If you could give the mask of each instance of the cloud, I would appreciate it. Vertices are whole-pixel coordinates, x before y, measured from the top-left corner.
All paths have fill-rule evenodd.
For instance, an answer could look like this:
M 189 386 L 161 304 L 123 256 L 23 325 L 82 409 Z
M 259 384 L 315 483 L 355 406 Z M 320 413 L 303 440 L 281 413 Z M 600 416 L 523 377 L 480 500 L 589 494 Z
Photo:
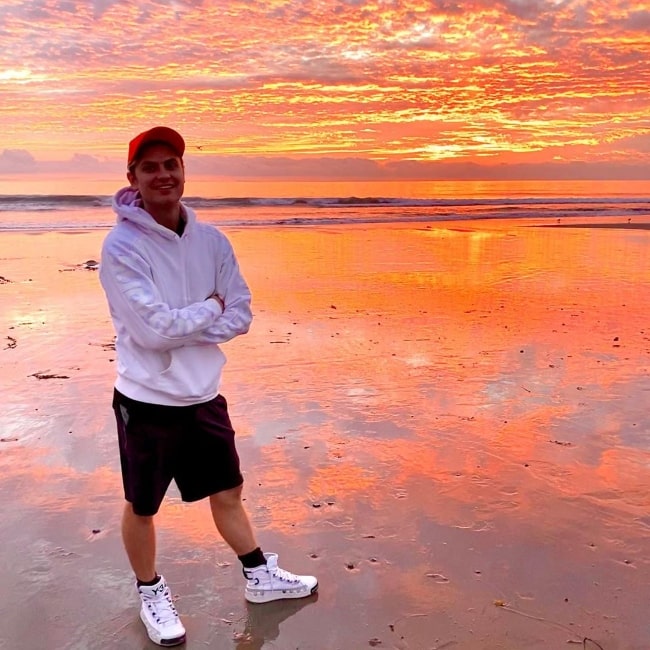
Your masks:
M 645 150 L 630 145 L 649 128 L 650 72 L 642 39 L 650 22 L 649 10 L 622 0 L 601 3 L 572 0 L 290 0 L 13 0 L 0 6 L 0 83 L 3 108 L 3 146 L 11 150 L 27 149 L 40 158 L 51 158 L 53 151 L 62 150 L 66 159 L 76 152 L 103 160 L 117 155 L 133 132 L 162 122 L 175 126 L 216 156 L 240 155 L 262 166 L 261 157 L 295 159 L 328 157 L 374 161 L 414 159 L 423 164 L 438 160 L 497 164 L 524 153 L 534 164 L 557 156 L 596 163 L 608 155 L 618 162 L 638 163 Z
M 10 149 L 5 149 L 0 155 L 0 173 L 8 173 L 32 171 L 37 170 L 37 163 L 33 156 L 26 150 Z
M 541 17 L 545 17 L 548 11 L 548 0 L 504 0 L 502 4 L 506 12 L 520 19 L 531 21 L 536 21 Z
M 101 159 L 85 154 L 74 154 L 71 158 L 63 160 L 37 160 L 28 150 L 17 150 L 5 149 L 0 154 L 0 174 L 11 176 L 18 174 L 25 175 L 60 174 L 82 174 L 95 173 L 112 175 L 124 174 L 124 164 L 112 159 Z
M 641 10 L 637 10 L 633 11 L 623 19 L 622 24 L 625 29 L 642 33 L 645 37 L 650 29 L 650 10 L 645 9 Z
M 66 169 L 73 172 L 91 172 L 111 170 L 115 169 L 116 165 L 115 161 L 103 161 L 93 156 L 85 154 L 74 154 L 70 160 L 64 163 Z
M 616 141 L 615 145 L 617 149 L 628 149 L 645 154 L 650 154 L 650 132 L 642 134 L 626 137 Z
M 344 179 L 378 178 L 385 176 L 378 162 L 360 158 L 325 158 L 301 159 L 285 157 L 275 157 L 211 156 L 199 158 L 189 158 L 187 162 L 188 173 L 200 175 L 247 179 L 256 178 L 292 179 L 305 178 Z
M 383 163 L 362 158 L 317 158 L 313 160 L 256 158 L 217 157 L 202 163 L 201 168 L 210 175 L 217 175 L 232 179 L 270 179 L 296 180 L 315 179 L 349 181 L 380 180 L 579 180 L 650 180 L 650 168 L 645 164 L 613 164 L 609 162 L 591 163 L 579 162 L 485 165 L 474 163 L 399 161 Z M 194 174 L 194 163 L 188 166 L 189 173 Z
M 572 161 L 500 164 L 479 164 L 474 162 L 416 161 L 401 160 L 381 162 L 361 157 L 315 157 L 306 159 L 283 156 L 201 156 L 187 153 L 185 160 L 188 179 L 209 178 L 235 180 L 302 180 L 361 181 L 402 180 L 601 180 L 650 180 L 650 166 L 642 162 L 626 163 Z M 22 150 L 4 150 L 0 155 L 0 177 L 37 177 L 59 175 L 84 177 L 89 175 L 106 180 L 114 179 L 116 186 L 124 180 L 124 161 L 120 159 L 105 159 L 78 153 L 65 160 L 37 161 L 29 152 Z M 645 150 L 650 149 L 650 135 L 644 139 L 635 139 L 624 144 Z

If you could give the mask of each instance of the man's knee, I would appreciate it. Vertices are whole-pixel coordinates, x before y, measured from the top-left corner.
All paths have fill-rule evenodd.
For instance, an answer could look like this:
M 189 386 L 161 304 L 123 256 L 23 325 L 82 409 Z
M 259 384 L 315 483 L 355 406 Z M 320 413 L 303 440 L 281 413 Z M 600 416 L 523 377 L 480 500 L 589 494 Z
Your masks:
M 213 507 L 226 508 L 238 507 L 241 503 L 242 491 L 242 487 L 241 485 L 234 488 L 217 492 L 210 496 L 210 501 Z
M 135 512 L 133 504 L 127 501 L 124 506 L 123 519 L 124 519 L 140 524 L 147 524 L 154 521 L 154 515 L 141 515 Z

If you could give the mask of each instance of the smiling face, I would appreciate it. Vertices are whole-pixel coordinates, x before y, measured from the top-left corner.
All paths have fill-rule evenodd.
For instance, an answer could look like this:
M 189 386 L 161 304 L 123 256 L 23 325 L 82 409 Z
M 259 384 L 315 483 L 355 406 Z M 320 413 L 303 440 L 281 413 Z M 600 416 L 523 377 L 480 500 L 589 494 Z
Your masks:
M 150 144 L 140 152 L 136 164 L 128 171 L 127 176 L 132 188 L 139 191 L 143 202 L 144 209 L 156 218 L 168 215 L 175 210 L 180 212 L 180 206 L 179 202 L 183 194 L 185 179 L 183 162 L 176 152 L 168 145 L 162 143 Z

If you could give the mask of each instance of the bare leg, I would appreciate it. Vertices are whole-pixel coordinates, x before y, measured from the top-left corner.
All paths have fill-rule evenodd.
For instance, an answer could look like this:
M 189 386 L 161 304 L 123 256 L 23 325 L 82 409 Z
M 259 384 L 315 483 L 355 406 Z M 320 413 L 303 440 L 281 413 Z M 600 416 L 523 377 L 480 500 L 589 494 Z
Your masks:
M 230 546 L 237 555 L 244 555 L 254 550 L 258 547 L 248 516 L 241 501 L 242 486 L 217 493 L 210 496 L 211 511 L 216 527 L 226 543 Z
M 137 579 L 145 582 L 153 580 L 156 576 L 155 564 L 156 546 L 154 520 L 153 516 L 138 516 L 133 511 L 132 504 L 127 502 L 123 511 L 122 526 L 122 536 L 125 549 L 131 566 Z

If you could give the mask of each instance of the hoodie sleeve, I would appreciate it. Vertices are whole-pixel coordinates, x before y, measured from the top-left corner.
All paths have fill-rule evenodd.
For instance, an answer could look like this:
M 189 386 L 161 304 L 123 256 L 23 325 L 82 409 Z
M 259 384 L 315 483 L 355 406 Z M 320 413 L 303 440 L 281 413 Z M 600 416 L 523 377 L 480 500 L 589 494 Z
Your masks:
M 119 240 L 106 240 L 103 248 L 100 269 L 100 280 L 106 294 L 112 317 L 126 328 L 135 342 L 143 348 L 162 351 L 177 348 L 185 345 L 218 342 L 223 339 L 210 334 L 210 328 L 215 325 L 222 313 L 221 307 L 215 299 L 209 299 L 178 309 L 171 309 L 161 298 L 160 293 L 153 281 L 149 265 L 138 251 Z
M 219 233 L 220 237 L 219 248 L 219 258 L 221 262 L 218 268 L 215 284 L 217 294 L 223 299 L 225 306 L 223 313 L 217 318 L 216 322 L 206 329 L 199 337 L 197 342 L 204 343 L 222 343 L 228 341 L 236 336 L 247 333 L 252 322 L 251 299 L 251 293 L 241 273 L 232 247 L 227 238 Z

